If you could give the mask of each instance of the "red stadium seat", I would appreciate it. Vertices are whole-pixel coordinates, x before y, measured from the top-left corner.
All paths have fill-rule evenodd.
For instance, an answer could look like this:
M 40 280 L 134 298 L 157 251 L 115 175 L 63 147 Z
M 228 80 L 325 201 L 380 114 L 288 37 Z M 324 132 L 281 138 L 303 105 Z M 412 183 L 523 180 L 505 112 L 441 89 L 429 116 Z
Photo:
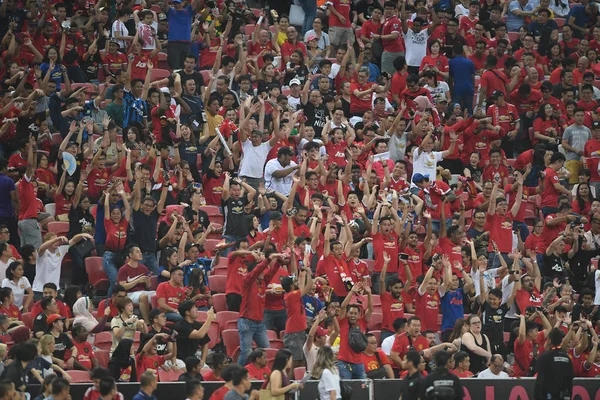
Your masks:
M 215 215 L 222 215 L 221 211 L 220 211 L 219 207 L 211 205 L 204 205 L 206 206 L 201 206 L 200 209 L 206 212 L 209 217 Z
M 106 350 L 97 349 L 94 353 L 98 362 L 100 366 L 104 368 L 108 368 L 108 366 L 110 358 L 110 352 Z
M 276 332 L 272 330 L 267 330 L 267 336 L 269 340 L 279 339 Z
M 151 76 L 151 80 L 152 82 L 160 80 L 170 76 L 171 72 L 168 70 L 158 68 L 154 68 L 152 71 Z
M 105 332 L 100 332 L 96 334 L 94 342 L 94 346 L 102 350 L 110 351 L 112 344 L 112 332 L 104 331 Z
M 87 383 L 92 382 L 89 372 L 85 371 L 77 370 L 66 370 L 67 374 L 72 378 L 72 383 Z
M 239 348 L 240 340 L 238 331 L 233 329 L 228 330 L 223 330 L 222 335 L 223 343 L 226 349 L 226 354 L 230 357 L 232 357 L 236 349 Z
M 179 378 L 179 376 L 183 373 L 180 371 L 174 372 L 173 370 L 165 371 L 159 368 L 158 373 L 158 381 L 161 382 L 177 382 Z
M 213 349 L 220 341 L 220 329 L 219 325 L 216 321 L 212 321 L 210 326 L 209 329 L 208 333 L 210 340 L 209 345 L 208 343 L 209 349 Z
M 54 222 L 49 222 L 47 226 L 48 228 L 48 232 L 53 232 L 57 234 L 59 236 L 64 236 L 68 233 L 69 229 L 69 222 L 59 221 L 52 221 Z
M 204 245 L 205 248 L 207 252 L 213 252 L 217 244 L 221 243 L 222 241 L 222 239 L 207 239 Z
M 381 330 L 382 317 L 382 313 L 373 313 L 369 322 L 368 323 L 368 329 L 369 331 L 374 330 Z
M 223 312 L 218 312 L 216 315 L 216 320 L 219 324 L 221 331 L 226 330 L 225 326 L 227 322 L 231 321 L 235 321 L 237 324 L 237 321 L 239 317 L 239 313 L 234 311 L 221 311 Z M 237 328 L 237 326 L 233 329 Z
M 33 323 L 34 319 L 30 311 L 25 313 L 23 313 L 22 312 L 21 319 L 24 323 L 24 325 L 28 327 L 31 330 L 33 330 Z
M 212 292 L 221 293 L 225 293 L 225 292 L 227 277 L 222 275 L 210 275 L 212 276 L 208 276 L 208 280 L 209 286 Z
M 298 367 L 294 368 L 294 379 L 297 380 L 301 380 L 304 376 L 306 373 L 306 367 Z
M 214 311 L 218 313 L 222 311 L 226 311 L 227 310 L 226 299 L 226 295 L 223 293 L 217 293 L 212 296 L 212 299 Z
M 99 291 L 107 291 L 110 285 L 108 278 L 103 268 L 103 261 L 102 257 L 93 256 L 85 258 L 85 266 L 88 277 L 89 284 L 90 284 L 95 292 Z

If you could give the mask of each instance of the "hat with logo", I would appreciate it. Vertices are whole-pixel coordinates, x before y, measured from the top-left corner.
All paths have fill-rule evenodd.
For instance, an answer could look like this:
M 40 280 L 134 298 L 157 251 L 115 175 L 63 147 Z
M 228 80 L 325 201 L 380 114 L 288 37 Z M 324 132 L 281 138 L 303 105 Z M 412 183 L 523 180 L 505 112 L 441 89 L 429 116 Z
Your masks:
M 417 173 L 415 175 L 414 173 L 413 180 L 412 178 L 413 183 L 419 183 L 423 181 L 424 180 L 429 180 L 429 174 L 425 174 Z

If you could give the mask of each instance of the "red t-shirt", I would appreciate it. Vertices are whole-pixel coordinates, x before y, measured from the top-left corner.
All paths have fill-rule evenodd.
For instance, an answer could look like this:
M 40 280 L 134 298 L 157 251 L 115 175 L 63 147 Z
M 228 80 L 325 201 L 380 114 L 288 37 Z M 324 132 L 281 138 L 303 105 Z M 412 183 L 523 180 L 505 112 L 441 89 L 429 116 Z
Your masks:
M 58 300 L 56 300 L 58 310 L 60 315 L 65 316 L 68 318 L 72 318 L 72 314 L 71 311 L 68 306 L 65 305 L 62 301 Z M 32 308 L 31 310 L 31 314 L 34 319 L 43 311 L 41 305 L 41 300 L 37 302 L 36 302 Z M 103 313 L 101 314 L 97 314 L 99 315 L 103 315 Z
M 401 29 L 402 29 L 400 20 L 396 16 L 392 16 L 384 21 L 381 33 L 383 35 L 388 35 L 395 32 L 399 32 L 399 36 L 395 39 L 382 39 L 383 50 L 387 52 L 392 52 L 392 53 L 405 51 L 405 46 L 403 38 Z
M 106 240 L 105 245 L 107 251 L 115 252 L 119 252 L 124 250 L 126 244 L 127 238 L 127 231 L 129 222 L 126 218 L 122 218 L 120 222 L 116 226 L 110 219 L 105 219 Z
M 373 82 L 368 82 L 363 85 L 359 83 L 352 83 L 350 87 L 351 96 L 350 103 L 350 113 L 364 113 L 365 111 L 372 110 L 372 93 L 374 92 L 369 91 L 369 92 L 360 96 L 357 96 L 353 93 L 356 91 L 362 92 L 371 88 L 377 84 Z
M 476 18 L 471 20 L 468 16 L 464 16 L 464 17 L 460 19 L 459 28 L 459 32 L 464 33 L 463 37 L 464 36 L 466 37 L 469 35 L 474 35 L 475 31 L 475 26 L 479 20 L 479 18 Z
M 590 180 L 593 182 L 600 182 L 600 175 L 598 171 L 598 166 L 600 159 L 600 141 L 595 139 L 591 139 L 586 142 L 584 147 L 584 151 L 583 156 L 586 157 L 586 168 L 589 169 L 591 176 Z
M 253 363 L 250 363 L 245 366 L 248 372 L 248 376 L 250 379 L 261 380 L 266 380 L 269 378 L 271 371 L 269 367 L 267 366 L 261 368 L 257 368 Z
M 415 294 L 416 306 L 415 315 L 420 318 L 423 331 L 427 330 L 431 330 L 435 331 L 439 330 L 438 322 L 438 318 L 440 307 L 440 296 L 438 290 L 432 295 L 426 291 L 422 296 L 417 289 Z
M 419 244 L 415 249 L 411 248 L 410 246 L 406 246 L 402 251 L 404 253 L 408 255 L 408 264 L 411 271 L 414 283 L 417 277 L 425 273 L 423 266 L 423 257 L 425 253 L 425 248 L 423 244 Z M 403 283 L 406 283 L 407 276 L 404 267 L 400 268 L 399 266 L 399 276 Z
M 447 238 L 439 238 L 439 246 L 441 247 L 443 254 L 448 255 L 450 263 L 452 266 L 452 272 L 457 274 L 458 277 L 461 278 L 463 274 L 454 266 L 455 262 L 459 262 L 462 266 L 462 255 L 460 243 L 459 245 L 454 244 L 451 240 Z
M 482 176 L 484 182 L 488 180 L 493 180 L 491 181 L 496 182 L 501 185 L 503 184 L 503 180 L 510 175 L 508 168 L 501 163 L 498 167 L 494 167 L 494 166 L 490 164 L 484 168 Z
M 284 298 L 287 312 L 287 317 L 285 331 L 288 333 L 302 332 L 306 330 L 307 326 L 305 308 L 302 300 L 302 296 L 300 290 L 295 290 L 285 294 Z
M 103 65 L 107 65 L 109 72 L 113 74 L 120 70 L 126 70 L 128 63 L 127 57 L 122 53 L 118 52 L 114 54 L 107 53 L 102 59 Z
M 350 325 L 347 318 L 339 319 L 340 333 L 340 343 L 339 347 L 338 360 L 342 361 L 347 363 L 358 364 L 362 363 L 362 353 L 355 353 L 350 347 L 348 339 Z M 364 332 L 366 331 L 366 325 L 363 319 L 359 319 L 357 323 L 357 328 Z
M 378 355 L 374 354 L 369 356 L 363 353 L 362 357 L 365 370 L 367 373 L 378 369 L 384 365 L 390 365 L 391 363 L 389 359 L 385 353 L 381 350 L 376 350 Z
M 368 279 L 370 276 L 367 263 L 363 260 L 359 259 L 358 260 L 352 259 L 348 261 L 348 268 L 354 282 L 359 282 L 364 279 Z
M 23 158 L 23 157 L 20 152 L 14 154 L 9 158 L 8 167 L 9 168 L 26 168 L 27 166 L 27 159 Z
M 209 177 L 209 175 L 203 175 L 202 181 L 203 191 L 207 205 L 215 205 L 220 206 L 222 197 L 224 179 L 225 177 L 223 173 L 221 176 L 216 178 L 214 177 Z
M 270 282 L 272 278 L 279 268 L 277 264 L 270 268 L 264 275 L 262 279 L 258 279 L 263 273 L 268 265 L 268 259 L 259 264 L 243 278 L 242 287 L 242 299 L 240 317 L 256 321 L 263 321 L 264 316 L 265 302 L 266 282 Z
M 524 289 L 519 289 L 516 294 L 515 300 L 519 309 L 521 313 L 525 313 L 526 308 L 530 306 L 537 307 L 542 307 L 543 303 L 543 299 L 538 290 L 535 287 L 532 292 L 529 292 Z
M 21 313 L 18 307 L 14 304 L 13 304 L 7 308 L 3 305 L 0 306 L 0 313 L 6 315 L 10 318 L 14 318 L 21 319 Z
M 521 346 L 516 339 L 514 343 L 514 348 L 515 362 L 513 366 L 513 377 L 524 377 L 528 376 L 528 370 L 533 360 L 533 352 L 534 348 L 533 344 L 530 340 L 526 340 Z M 522 366 L 525 370 L 520 367 Z
M 448 370 L 452 373 L 460 378 L 470 378 L 474 376 L 474 375 L 471 371 L 467 370 L 463 372 L 460 372 L 456 370 Z
M 512 252 L 512 215 L 509 210 L 505 215 L 501 215 L 497 212 L 492 215 L 487 215 L 485 228 L 483 229 L 490 232 L 488 248 L 488 252 L 493 252 L 493 247 L 492 243 L 494 240 L 498 247 L 498 250 L 502 253 L 508 253 Z
M 560 223 L 556 225 L 551 226 L 546 223 L 553 218 L 557 218 L 555 214 L 549 214 L 544 221 L 544 225 L 537 248 L 537 253 L 544 254 L 547 248 L 558 236 L 561 231 L 563 231 L 566 226 L 566 222 Z
M 507 80 L 506 76 L 503 72 L 499 71 L 485 70 L 481 76 L 480 81 L 480 86 L 486 88 L 486 96 L 489 98 L 495 90 L 499 90 L 506 95 L 506 89 L 505 84 Z
M 112 302 L 112 299 L 106 299 L 108 300 L 104 300 L 99 303 L 98 308 L 97 315 L 99 316 L 103 316 L 107 305 L 111 309 L 109 317 L 110 318 L 116 317 L 119 314 L 117 306 Z
M 327 153 L 329 157 L 328 162 L 332 164 L 335 164 L 341 167 L 345 166 L 347 162 L 345 150 L 348 146 L 346 141 L 343 140 L 339 143 L 334 143 L 330 140 L 325 147 Z M 337 180 L 335 183 L 337 189 Z M 331 193 L 328 195 L 333 196 L 333 194 Z
M 20 207 L 18 219 L 21 221 L 27 219 L 37 219 L 38 214 L 36 196 L 32 182 L 28 179 L 26 174 L 24 174 L 22 179 L 18 182 L 18 195 L 20 203 Z
M 281 284 L 281 278 L 285 277 L 290 275 L 286 269 L 279 269 L 268 283 L 267 286 L 267 291 L 265 299 L 265 309 L 275 311 L 281 311 L 285 310 L 284 297 L 284 292 L 283 288 Z M 272 290 L 275 293 L 271 293 Z
M 110 167 L 106 167 L 101 170 L 97 168 L 93 168 L 91 172 L 89 173 L 87 181 L 88 187 L 88 195 L 93 199 L 98 199 L 101 194 L 108 186 L 110 182 L 111 169 Z
M 73 343 L 77 350 L 77 361 L 85 367 L 91 370 L 92 368 L 92 359 L 95 359 L 96 357 L 92 347 L 87 341 L 85 342 L 79 343 L 73 339 Z
M 142 352 L 137 355 L 136 371 L 139 377 L 143 372 L 149 369 L 153 370 L 153 374 L 157 375 L 158 370 L 165 362 L 165 357 L 157 355 L 152 356 L 144 354 L 144 352 Z
M 225 386 L 222 386 L 214 392 L 212 394 L 209 400 L 224 400 L 225 395 L 231 390 Z M 249 370 L 248 366 L 245 367 Z
M 399 358 L 403 359 L 407 352 L 412 348 L 418 351 L 422 351 L 429 348 L 429 343 L 425 337 L 420 334 L 416 339 L 414 338 L 409 339 L 408 334 L 404 333 L 395 338 L 391 351 L 399 353 Z
M 389 331 L 394 332 L 393 323 L 395 319 L 400 318 L 404 318 L 405 304 L 403 297 L 404 292 L 402 292 L 398 299 L 392 298 L 394 297 L 390 293 L 386 291 L 385 293 L 381 293 L 380 296 L 382 312 L 382 323 L 381 328 Z
M 342 23 L 337 16 L 332 11 L 329 16 L 329 27 L 344 27 L 348 28 L 351 27 L 351 23 L 350 14 L 351 7 L 350 0 L 332 0 L 332 6 L 337 12 L 339 14 L 345 18 L 345 23 Z
M 390 258 L 390 261 L 387 268 L 387 273 L 394 273 L 399 271 L 398 250 L 398 240 L 399 238 L 396 232 L 392 230 L 389 235 L 385 236 L 380 232 L 372 236 L 375 262 L 374 269 L 375 272 L 381 272 L 384 263 L 383 259 L 384 257 L 383 253 L 386 252 Z
M 558 207 L 558 198 L 560 193 L 558 191 L 554 186 L 555 183 L 560 183 L 559 178 L 555 170 L 550 167 L 545 169 L 544 186 L 544 190 L 541 196 L 541 207 Z
M 560 133 L 560 128 L 557 121 L 553 118 L 549 120 L 544 120 L 541 118 L 537 118 L 533 124 L 534 131 L 544 135 L 552 137 Z M 537 144 L 540 140 L 534 137 L 533 140 L 533 145 Z M 546 131 L 550 128 L 554 128 L 556 131 L 556 133 L 548 132 Z
M 187 299 L 185 288 L 172 286 L 169 281 L 158 284 L 156 291 L 156 296 L 158 300 L 162 298 L 166 300 L 166 305 L 172 308 L 177 309 L 179 305 Z
M 337 296 L 345 297 L 348 293 L 347 289 L 344 282 L 344 279 L 348 279 L 353 281 L 347 263 L 344 259 L 338 259 L 332 254 L 324 258 L 323 265 L 329 284 Z
M 148 53 L 141 52 L 143 53 L 141 55 L 137 55 L 133 54 L 132 66 L 131 71 L 131 80 L 138 79 L 145 80 L 147 74 L 148 68 L 147 64 L 150 59 L 154 65 L 158 65 L 158 60 L 155 58 L 150 58 Z
M 247 273 L 247 263 L 254 260 L 254 258 L 250 256 L 244 256 L 236 257 L 232 254 L 228 254 L 228 266 L 226 286 L 226 294 L 234 293 L 242 295 L 242 282 Z
M 287 40 L 282 44 L 281 49 L 281 53 L 282 57 L 288 56 L 286 57 L 288 57 L 297 50 L 300 50 L 306 58 L 307 54 L 305 44 L 297 40 L 295 44 L 291 43 Z
M 124 282 L 130 283 L 140 276 L 147 276 L 149 273 L 148 268 L 142 264 L 138 264 L 138 266 L 134 268 L 128 262 L 119 268 L 117 278 L 117 282 Z M 138 283 L 138 284 L 126 291 L 129 293 L 139 291 L 143 291 L 147 289 L 144 283 Z

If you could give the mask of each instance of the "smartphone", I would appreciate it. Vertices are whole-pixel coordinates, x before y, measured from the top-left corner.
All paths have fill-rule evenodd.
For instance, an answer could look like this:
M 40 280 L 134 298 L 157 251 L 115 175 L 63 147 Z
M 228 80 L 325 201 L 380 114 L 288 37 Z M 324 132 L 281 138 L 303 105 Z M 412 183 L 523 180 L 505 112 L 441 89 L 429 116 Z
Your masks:
M 409 256 L 408 258 L 408 254 L 404 253 L 400 253 L 399 256 L 400 259 L 403 260 L 408 260 Z

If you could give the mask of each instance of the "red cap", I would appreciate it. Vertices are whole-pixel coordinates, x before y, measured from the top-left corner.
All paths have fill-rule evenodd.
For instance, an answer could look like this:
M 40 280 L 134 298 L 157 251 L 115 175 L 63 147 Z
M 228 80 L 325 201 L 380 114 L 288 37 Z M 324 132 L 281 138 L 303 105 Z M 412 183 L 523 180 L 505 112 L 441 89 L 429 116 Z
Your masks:
M 325 329 L 319 326 L 316 331 L 315 333 L 315 337 L 327 336 L 328 331 Z
M 55 321 L 59 320 L 63 320 L 67 319 L 59 314 L 50 314 L 52 315 L 48 316 L 46 321 L 47 325 L 52 325 Z

